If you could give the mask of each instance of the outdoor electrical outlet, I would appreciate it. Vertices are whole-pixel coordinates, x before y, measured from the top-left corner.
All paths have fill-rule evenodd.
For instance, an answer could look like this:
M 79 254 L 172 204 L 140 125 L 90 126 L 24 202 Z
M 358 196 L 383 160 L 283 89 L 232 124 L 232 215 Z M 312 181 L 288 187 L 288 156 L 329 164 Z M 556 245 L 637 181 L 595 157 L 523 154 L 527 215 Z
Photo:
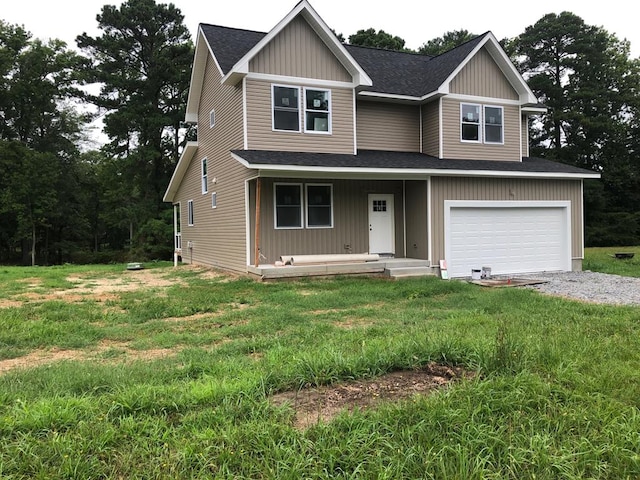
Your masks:
M 344 249 L 346 250 L 350 250 L 351 248 L 350 244 L 345 243 L 344 245 Z

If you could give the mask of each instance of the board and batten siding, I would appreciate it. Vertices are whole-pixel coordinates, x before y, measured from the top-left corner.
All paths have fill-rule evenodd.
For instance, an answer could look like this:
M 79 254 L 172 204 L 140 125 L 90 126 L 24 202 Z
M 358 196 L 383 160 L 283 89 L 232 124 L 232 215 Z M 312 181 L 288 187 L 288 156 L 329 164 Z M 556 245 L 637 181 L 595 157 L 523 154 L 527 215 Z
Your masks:
M 519 96 L 491 56 L 485 48 L 481 48 L 477 53 L 463 68 L 450 83 L 450 92 L 456 94 L 460 94 L 494 98 L 499 98 L 513 100 L 518 100 Z
M 396 256 L 402 256 L 403 249 L 402 181 L 396 181 L 316 179 L 268 178 L 261 178 L 261 193 L 260 246 L 261 263 L 273 263 L 283 255 L 361 253 L 369 252 L 368 193 L 385 193 L 394 194 Z M 328 228 L 274 229 L 274 183 L 302 183 L 303 191 L 307 183 L 333 185 L 333 211 L 334 227 Z M 255 225 L 255 181 L 252 181 L 250 198 L 251 240 L 253 253 Z
M 521 146 L 520 111 L 518 105 L 501 105 L 497 102 L 469 102 L 445 97 L 441 99 L 442 104 L 443 138 L 443 147 L 442 158 L 456 159 L 483 160 L 521 161 L 520 150 Z M 504 144 L 490 144 L 471 142 L 462 142 L 461 137 L 461 103 L 475 103 L 484 105 L 503 106 Z
M 272 118 L 272 83 L 249 78 L 246 82 L 247 96 L 247 134 L 248 150 L 268 150 L 328 153 L 337 153 L 354 154 L 354 148 L 353 89 L 331 87 L 331 115 L 332 133 L 312 133 L 273 131 Z M 281 81 L 278 85 L 305 86 Z M 302 104 L 299 115 L 303 116 Z M 312 88 L 322 88 L 316 86 Z
M 259 52 L 249 63 L 249 71 L 258 73 L 346 82 L 352 82 L 352 77 L 316 33 L 302 17 L 298 16 L 294 19 Z
M 440 100 L 438 99 L 422 106 L 422 145 L 423 153 L 436 157 L 440 157 Z
M 428 183 L 425 179 L 415 181 L 405 181 L 405 188 L 406 216 L 406 256 L 410 258 L 424 259 L 428 259 L 428 217 L 427 213 L 428 205 Z
M 415 106 L 379 102 L 363 101 L 358 101 L 356 109 L 357 121 L 357 137 L 358 149 L 392 151 L 420 152 L 420 112 L 419 107 Z
M 571 201 L 571 255 L 573 259 L 583 258 L 582 201 L 582 184 L 581 180 L 517 179 L 439 177 L 432 177 L 431 181 L 432 229 L 432 250 L 433 254 L 432 263 L 445 258 L 444 205 L 445 200 L 519 201 Z
M 246 253 L 245 192 L 244 183 L 250 172 L 231 157 L 228 150 L 243 148 L 242 83 L 235 86 L 225 86 L 220 83 L 221 76 L 213 60 L 210 56 L 207 62 L 199 108 L 198 148 L 176 194 L 175 201 L 181 205 L 182 260 L 246 273 Z M 201 160 L 207 157 L 208 183 L 208 193 L 203 195 L 201 184 Z M 193 200 L 194 210 L 194 226 L 187 226 L 187 200 Z M 209 129 L 209 113 L 215 108 L 215 126 Z M 217 193 L 217 208 L 212 208 L 212 192 Z M 191 241 L 193 249 L 187 248 Z

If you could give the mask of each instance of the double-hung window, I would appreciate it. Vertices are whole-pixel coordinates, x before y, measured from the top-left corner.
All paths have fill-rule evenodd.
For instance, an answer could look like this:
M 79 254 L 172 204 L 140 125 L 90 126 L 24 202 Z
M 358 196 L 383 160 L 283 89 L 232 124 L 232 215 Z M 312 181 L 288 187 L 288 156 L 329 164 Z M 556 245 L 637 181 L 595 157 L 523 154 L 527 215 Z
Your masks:
M 332 198 L 332 185 L 326 184 L 306 184 L 307 228 L 329 228 L 333 227 Z
M 300 119 L 299 115 L 300 103 L 299 99 L 300 95 L 300 91 L 299 87 L 294 87 L 273 85 L 272 90 L 273 124 L 273 130 L 300 132 Z
M 488 106 L 484 106 L 484 139 L 485 143 L 496 143 L 503 144 L 503 107 Z
M 275 228 L 286 229 L 302 228 L 302 184 L 276 183 L 274 187 L 275 219 Z
M 461 140 L 464 142 L 469 142 L 493 144 L 503 144 L 504 140 L 504 120 L 503 107 L 497 106 L 461 103 L 460 107 L 461 117 Z
M 462 141 L 473 142 L 480 142 L 481 137 L 480 132 L 480 115 L 481 109 L 480 105 L 472 104 L 461 104 L 461 137 Z
M 208 191 L 208 183 L 207 164 L 207 160 L 205 157 L 201 162 L 201 182 L 202 194 L 206 194 Z
M 330 91 L 328 90 L 305 88 L 305 132 L 324 133 L 331 133 L 331 106 Z

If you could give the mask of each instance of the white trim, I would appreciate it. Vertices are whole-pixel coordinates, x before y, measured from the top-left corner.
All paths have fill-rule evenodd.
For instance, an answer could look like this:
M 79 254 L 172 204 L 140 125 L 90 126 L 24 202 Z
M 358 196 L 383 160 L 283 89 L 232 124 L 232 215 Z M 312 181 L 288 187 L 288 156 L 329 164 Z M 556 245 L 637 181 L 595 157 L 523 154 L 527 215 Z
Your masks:
M 312 87 L 335 88 L 352 89 L 356 87 L 355 83 L 329 80 L 316 79 L 304 77 L 289 76 L 270 74 L 257 73 L 251 72 L 246 75 L 243 79 L 263 81 L 274 83 L 274 84 L 283 82 L 297 84 L 301 84 Z
M 571 219 L 571 201 L 494 201 L 472 200 L 444 200 L 444 217 L 445 257 L 449 263 L 452 246 L 451 245 L 451 235 L 447 235 L 451 230 L 451 210 L 455 208 L 560 208 L 564 209 L 565 220 L 564 231 L 565 238 L 567 242 L 564 247 L 566 256 L 565 261 L 564 270 L 572 271 L 572 242 Z
M 246 76 L 243 80 L 242 86 L 243 92 L 242 91 L 243 103 L 243 145 L 245 150 L 249 149 L 248 148 L 248 124 L 247 101 L 247 89 Z
M 434 265 L 433 254 L 433 249 L 432 245 L 433 241 L 432 214 L 432 179 L 430 175 L 427 179 L 427 254 L 430 265 Z
M 293 85 L 271 84 L 271 107 L 272 131 L 277 132 L 285 132 L 302 133 L 301 124 L 304 121 L 301 117 L 301 87 Z M 293 90 L 297 90 L 297 102 L 298 124 L 298 130 L 276 129 L 275 124 L 275 113 L 276 109 L 275 100 L 275 88 L 285 88 Z M 292 112 L 294 107 L 289 106 Z
M 224 74 L 205 36 L 201 26 L 200 26 L 196 35 L 196 44 L 188 94 L 185 116 L 186 123 L 198 123 L 199 104 L 201 96 L 208 55 L 211 56 L 220 75 L 222 77 Z
M 198 148 L 198 142 L 189 141 L 185 146 L 178 162 L 175 168 L 168 186 L 165 192 L 163 199 L 164 202 L 173 202 L 179 186 L 183 179 L 194 155 Z
M 504 145 L 505 129 L 505 120 L 504 107 L 497 105 L 488 105 L 482 104 L 482 126 L 483 134 L 482 139 L 484 144 L 493 145 Z M 501 141 L 497 142 L 487 141 L 486 136 L 486 130 L 487 125 L 486 120 L 486 108 L 492 108 L 499 109 L 501 113 L 501 120 L 502 120 L 500 125 L 501 129 Z M 497 126 L 492 124 L 489 126 Z M 521 154 L 519 158 L 523 158 Z
M 403 196 L 402 200 L 403 204 L 402 206 L 403 210 L 403 254 L 406 259 L 407 255 L 407 233 L 406 210 L 406 180 L 403 180 Z
M 455 176 L 517 178 L 542 178 L 565 179 L 582 179 L 586 178 L 599 179 L 601 174 L 595 173 L 584 174 L 543 172 L 502 171 L 492 170 L 476 170 L 412 169 L 384 168 L 332 167 L 281 165 L 259 164 L 251 164 L 236 154 L 230 153 L 233 158 L 247 168 L 256 170 L 260 170 L 260 176 L 268 176 L 268 172 L 286 172 L 290 173 L 299 172 L 329 174 L 363 174 L 398 175 L 398 179 L 406 178 L 411 180 L 415 175 L 436 176 Z
M 520 151 L 519 158 L 523 158 L 523 152 L 523 122 L 523 118 L 522 109 L 520 109 L 519 120 L 520 143 Z M 528 143 L 528 127 L 527 129 L 527 145 Z M 528 153 L 526 156 L 528 157 Z
M 314 230 L 319 229 L 334 229 L 334 208 L 333 187 L 333 183 L 304 183 L 304 194 L 305 228 Z M 309 186 L 316 186 L 329 187 L 330 191 L 330 225 L 309 226 L 309 212 L 308 189 Z
M 217 192 L 212 192 L 211 195 L 212 205 L 212 209 L 216 209 L 217 207 Z
M 189 226 L 194 226 L 195 222 L 195 220 L 194 203 L 192 199 L 187 201 L 188 205 L 187 224 Z
M 581 223 L 582 237 L 580 259 L 584 260 L 585 231 L 584 218 L 584 183 L 585 182 L 581 181 L 581 192 L 580 196 L 581 200 L 582 200 L 580 204 L 581 208 Z
M 423 111 L 424 105 L 420 105 L 419 110 L 419 136 L 420 134 L 419 141 L 419 152 L 424 153 L 424 141 L 423 135 L 424 137 L 423 120 Z
M 208 193 L 208 162 L 207 157 L 205 157 L 201 159 L 201 193 L 204 195 Z M 207 171 L 205 172 L 205 167 Z
M 274 230 L 299 230 L 304 228 L 304 211 L 303 188 L 303 183 L 291 182 L 273 182 L 273 214 Z M 299 198 L 300 202 L 300 226 L 288 227 L 279 227 L 277 224 L 278 219 L 277 214 L 277 197 L 276 190 L 278 185 L 293 186 L 298 186 L 300 189 L 300 194 Z
M 459 115 L 460 135 L 460 142 L 465 143 L 471 143 L 478 144 L 482 143 L 483 135 L 482 123 L 483 119 L 483 105 L 476 103 L 462 103 L 462 101 L 459 105 Z M 477 134 L 478 139 L 476 140 L 464 139 L 463 136 L 463 128 L 462 128 L 465 123 L 471 125 L 476 125 L 478 129 Z M 468 107 L 477 107 L 478 113 L 478 117 L 477 122 L 465 121 L 463 115 L 463 110 L 465 106 Z
M 331 90 L 326 88 L 306 87 L 306 85 L 303 89 L 302 107 L 303 113 L 303 129 L 304 133 L 323 135 L 332 135 L 332 105 Z M 322 92 L 326 92 L 328 100 L 327 110 L 307 110 L 307 94 L 308 90 Z M 327 113 L 327 130 L 310 130 L 307 125 L 307 112 Z
M 465 103 L 480 104 L 494 104 L 514 106 L 522 106 L 521 102 L 517 100 L 512 100 L 500 98 L 479 96 L 459 94 L 450 94 L 446 97 L 453 100 L 458 100 Z
M 420 97 L 397 94 L 393 94 L 377 92 L 373 91 L 362 91 L 357 94 L 362 97 L 371 97 L 375 99 L 381 99 L 392 100 L 405 103 L 426 103 L 430 99 L 434 97 L 439 98 L 444 95 L 438 91 L 434 91 Z
M 547 113 L 548 109 L 545 107 L 540 107 L 522 106 L 522 112 L 526 114 L 534 114 L 532 115 L 539 114 L 543 114 Z
M 357 155 L 358 146 L 357 137 L 357 110 L 356 106 L 357 104 L 356 99 L 356 95 L 355 90 L 352 90 L 352 100 L 353 106 L 352 104 L 353 112 L 353 155 Z
M 438 127 L 439 141 L 439 158 L 444 158 L 444 139 L 443 116 L 443 102 L 442 97 L 438 99 L 439 105 L 438 104 L 439 114 L 439 123 Z

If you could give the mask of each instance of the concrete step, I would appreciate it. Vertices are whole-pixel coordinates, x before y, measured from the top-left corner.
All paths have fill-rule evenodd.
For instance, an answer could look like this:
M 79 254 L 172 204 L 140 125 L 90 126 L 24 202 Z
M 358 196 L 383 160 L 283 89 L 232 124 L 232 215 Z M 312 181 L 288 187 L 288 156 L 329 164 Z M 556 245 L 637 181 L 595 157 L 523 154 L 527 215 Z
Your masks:
M 380 260 L 381 264 L 383 262 L 387 269 L 401 268 L 410 267 L 429 267 L 429 260 L 413 259 L 404 259 L 400 258 L 386 261 Z
M 393 268 L 389 268 L 385 269 L 385 274 L 394 279 L 401 278 L 431 276 L 435 275 L 435 270 L 429 267 L 422 266 L 406 267 L 400 267 L 396 268 L 395 265 Z

